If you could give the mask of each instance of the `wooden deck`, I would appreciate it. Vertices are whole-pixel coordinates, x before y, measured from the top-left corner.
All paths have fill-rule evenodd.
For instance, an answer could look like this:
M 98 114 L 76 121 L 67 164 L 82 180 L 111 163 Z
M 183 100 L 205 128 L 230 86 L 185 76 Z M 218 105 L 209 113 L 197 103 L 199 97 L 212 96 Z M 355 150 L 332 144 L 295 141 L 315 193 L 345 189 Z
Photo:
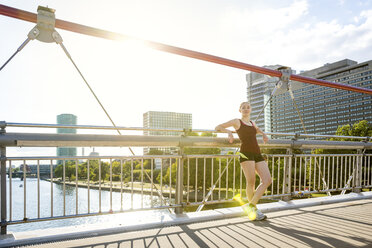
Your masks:
M 262 222 L 250 221 L 245 217 L 233 218 L 189 224 L 122 233 L 82 239 L 71 240 L 60 242 L 41 244 L 32 247 L 137 247 L 212 247 L 372 247 L 372 199 L 361 200 L 302 208 L 268 213 L 268 219 Z

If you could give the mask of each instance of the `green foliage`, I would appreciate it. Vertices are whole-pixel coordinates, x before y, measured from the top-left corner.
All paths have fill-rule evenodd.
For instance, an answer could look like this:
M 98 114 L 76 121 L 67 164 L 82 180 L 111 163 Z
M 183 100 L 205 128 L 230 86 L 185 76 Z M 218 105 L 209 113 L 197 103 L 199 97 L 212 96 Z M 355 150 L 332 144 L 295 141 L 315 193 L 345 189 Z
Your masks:
M 213 158 L 203 159 L 205 158 L 190 158 L 189 160 L 185 160 L 183 167 L 184 171 L 184 184 L 187 184 L 188 176 L 189 172 L 189 185 L 195 189 L 195 186 L 199 187 L 203 187 L 204 173 L 204 169 L 205 167 L 206 182 L 211 182 L 212 174 L 212 161 L 213 159 L 214 173 L 214 179 L 218 172 L 216 169 L 217 159 Z M 221 153 L 221 149 L 217 148 L 184 148 L 184 154 L 189 155 L 215 155 Z M 186 135 L 191 136 L 212 137 L 216 137 L 216 135 L 212 133 L 203 133 L 199 134 L 195 132 L 190 132 Z M 210 187 L 211 185 L 207 183 L 206 187 Z
M 76 180 L 72 178 L 73 175 L 75 179 L 76 167 L 76 165 L 74 161 L 66 161 L 65 164 L 65 176 L 69 181 L 74 180 Z M 63 177 L 63 164 L 61 164 L 57 166 L 54 171 L 54 177 Z
M 184 159 L 183 170 L 184 170 L 183 177 L 184 186 L 190 185 L 190 190 L 194 190 L 200 193 L 204 190 L 207 192 L 217 180 L 228 164 L 229 167 L 217 185 L 215 191 L 218 191 L 219 184 L 224 189 L 228 187 L 230 191 L 234 188 L 239 191 L 241 185 L 244 193 L 246 181 L 238 159 L 228 159 L 225 157 L 213 158 L 195 157 L 194 158 Z M 153 162 L 153 170 L 151 170 L 153 159 L 145 159 L 141 160 L 136 160 L 112 161 L 112 181 L 121 181 L 121 172 L 123 182 L 126 183 L 133 181 L 138 182 L 152 183 L 146 174 L 150 177 L 153 173 L 153 182 L 159 185 L 161 178 L 163 186 L 170 185 L 170 180 L 173 188 L 176 184 L 176 178 L 179 159 L 163 159 L 162 164 L 162 170 L 155 168 L 155 162 Z M 320 164 L 325 178 L 333 176 L 328 174 L 328 170 L 324 170 L 324 164 L 328 164 L 328 158 L 319 157 L 317 161 L 314 158 L 292 158 L 292 165 L 294 165 L 296 159 L 297 165 L 296 170 L 292 167 L 292 181 L 296 178 L 297 182 L 293 184 L 298 186 L 301 174 L 301 185 L 309 185 L 310 174 L 319 173 L 319 166 L 315 169 L 316 163 Z M 271 175 L 273 179 L 273 183 L 268 189 L 272 194 L 282 193 L 283 186 L 284 158 L 272 160 L 270 156 L 267 161 Z M 368 122 L 364 120 L 351 125 L 339 126 L 336 132 L 337 136 L 372 136 L 372 126 Z M 110 163 L 101 161 L 101 166 L 97 160 L 89 160 L 89 179 L 95 181 L 99 181 L 99 166 L 101 169 L 101 181 L 110 180 Z M 219 155 L 222 151 L 218 148 L 184 148 L 183 152 L 187 155 Z M 76 176 L 76 161 L 66 161 L 65 166 L 65 172 L 66 178 L 71 181 L 75 180 Z M 88 176 L 88 163 L 85 162 L 78 165 L 78 174 L 79 180 L 87 180 Z M 355 153 L 355 150 L 327 150 L 317 149 L 314 153 L 323 154 L 331 153 L 336 154 Z M 286 154 L 287 149 L 261 149 L 264 154 Z M 213 133 L 202 133 L 188 132 L 186 136 L 215 137 Z M 63 164 L 56 166 L 54 173 L 55 177 L 63 177 Z M 319 187 L 323 187 L 322 183 L 316 182 L 312 182 L 309 190 L 317 190 Z M 151 149 L 149 155 L 164 155 L 163 151 Z M 351 141 L 360 140 L 340 137 L 329 140 Z M 304 151 L 294 149 L 293 154 L 300 154 Z M 260 179 L 256 175 L 256 186 L 260 183 Z M 344 166 L 351 163 L 345 158 Z M 338 159 L 333 165 L 338 166 Z M 301 160 L 302 165 L 301 170 L 299 165 Z M 342 176 L 340 171 L 338 177 Z M 228 155 L 233 154 L 230 151 Z
M 148 159 L 144 160 L 144 161 L 143 165 L 144 169 L 151 169 L 151 160 Z M 153 166 L 154 168 L 154 165 Z
M 170 180 L 173 187 L 176 183 L 176 178 L 177 166 L 178 162 L 174 163 L 170 166 L 167 168 L 166 173 L 163 177 L 163 184 L 170 184 Z M 160 175 L 159 173 L 157 180 L 160 182 Z
M 265 154 L 286 154 L 287 150 L 285 149 L 261 149 L 261 152 Z
M 120 175 L 113 175 L 112 178 L 113 181 L 120 181 Z
M 359 136 L 361 137 L 372 136 L 372 125 L 367 122 L 369 121 L 365 120 L 361 120 L 363 121 L 356 122 L 351 126 L 349 125 L 339 126 L 336 132 L 336 135 L 343 136 Z M 332 140 L 351 141 L 361 141 L 358 139 L 354 139 L 342 138 L 336 139 L 338 138 L 334 139 L 330 139 Z
M 261 152 L 264 154 L 285 154 L 287 153 L 287 149 L 261 149 Z M 303 153 L 303 151 L 299 149 L 293 149 L 292 152 L 294 154 L 299 154 Z
M 216 154 L 220 154 L 221 150 L 222 149 L 216 148 L 197 148 L 188 147 L 184 148 L 184 154 L 192 155 L 193 154 L 199 154 L 197 155 L 204 154 L 209 154 L 211 155 Z M 188 136 L 192 136 L 211 137 L 216 137 L 216 134 L 210 133 L 202 133 L 199 135 L 198 133 L 194 132 L 190 132 L 189 131 Z
M 335 135 L 342 136 L 348 136 L 371 137 L 372 135 L 372 125 L 367 122 L 369 121 L 365 120 L 361 120 L 363 121 L 356 122 L 351 126 L 348 124 L 343 126 L 339 126 L 337 130 L 336 131 Z M 349 150 L 343 149 L 326 149 L 328 150 L 321 149 L 317 149 L 312 153 L 319 154 L 351 154 L 356 153 L 356 150 L 350 149 Z M 333 141 L 360 141 L 362 140 L 358 139 L 339 137 L 341 138 L 331 138 L 328 140 Z M 365 153 L 370 153 L 371 151 L 367 152 Z
M 238 159 L 232 159 L 220 158 L 215 160 L 218 166 L 218 170 L 215 172 L 214 179 L 215 182 L 218 178 L 221 171 L 221 174 L 227 165 L 228 167 L 225 172 L 225 173 L 221 178 L 221 187 L 224 188 L 227 186 L 232 189 L 235 188 L 235 189 L 240 188 L 240 179 L 242 179 L 242 187 L 245 188 L 245 178 Z M 221 163 L 221 169 L 219 168 L 220 166 L 220 161 Z M 235 186 L 234 183 L 234 178 L 235 180 Z M 242 173 L 241 177 L 240 173 Z

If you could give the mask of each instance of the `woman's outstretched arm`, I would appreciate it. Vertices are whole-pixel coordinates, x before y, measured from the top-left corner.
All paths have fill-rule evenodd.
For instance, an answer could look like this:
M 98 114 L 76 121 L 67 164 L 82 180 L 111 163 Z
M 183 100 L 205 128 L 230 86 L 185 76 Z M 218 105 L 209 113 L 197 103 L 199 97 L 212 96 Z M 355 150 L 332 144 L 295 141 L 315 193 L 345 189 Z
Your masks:
M 217 125 L 215 128 L 216 131 L 228 133 L 229 142 L 232 143 L 233 143 L 234 138 L 231 130 L 227 129 L 229 127 L 234 127 L 235 129 L 236 130 L 240 128 L 240 124 L 238 120 L 239 119 L 234 119 L 227 122 Z

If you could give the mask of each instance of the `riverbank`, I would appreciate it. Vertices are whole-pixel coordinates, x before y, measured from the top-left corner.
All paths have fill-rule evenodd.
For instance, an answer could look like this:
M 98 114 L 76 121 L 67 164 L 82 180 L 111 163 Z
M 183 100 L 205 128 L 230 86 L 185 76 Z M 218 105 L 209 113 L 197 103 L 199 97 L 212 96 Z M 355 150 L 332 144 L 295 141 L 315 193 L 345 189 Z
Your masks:
M 175 199 L 175 185 L 172 185 L 172 189 L 167 185 L 162 185 L 163 189 L 159 184 L 153 184 L 153 189 L 151 183 L 133 182 L 133 187 L 131 183 L 124 183 L 121 186 L 121 182 L 112 182 L 112 186 L 109 182 L 101 182 L 101 187 L 98 182 L 89 182 L 80 180 L 78 181 L 66 181 L 65 184 L 67 186 L 82 188 L 88 188 L 98 190 L 100 189 L 104 191 L 120 192 L 127 193 L 139 194 L 159 196 L 161 192 L 163 197 Z M 183 195 L 184 201 L 188 198 L 190 202 L 195 202 L 196 198 L 198 202 L 203 200 L 203 191 L 200 189 L 196 195 L 195 191 L 190 189 L 188 196 L 186 191 L 184 189 Z M 220 199 L 230 199 L 234 196 L 232 190 L 228 190 L 228 197 L 226 197 L 226 190 L 221 189 L 221 193 L 216 187 L 213 193 L 213 199 L 218 199 L 220 195 Z M 63 182 L 61 178 L 54 178 L 52 182 L 63 186 Z M 50 179 L 44 179 L 49 182 L 50 182 Z M 205 194 L 207 194 L 209 190 L 206 190 Z
M 101 182 L 101 186 L 98 182 L 90 182 L 84 181 L 78 180 L 80 181 L 75 181 L 65 182 L 66 187 L 67 186 L 83 188 L 87 188 L 99 190 L 100 189 L 106 191 L 120 192 L 127 193 L 131 193 L 140 194 L 142 193 L 146 195 L 158 195 L 156 188 L 160 193 L 161 191 L 160 185 L 155 185 L 151 191 L 151 184 L 149 183 L 133 182 L 133 188 L 131 183 L 123 183 L 123 185 L 119 182 L 112 182 L 112 184 L 109 182 Z M 175 196 L 175 190 L 172 188 L 171 190 L 167 185 L 163 185 L 162 193 L 163 197 L 167 197 L 171 196 L 173 199 Z M 58 178 L 54 178 L 52 183 L 63 185 L 63 181 Z M 50 182 L 50 178 L 45 180 Z

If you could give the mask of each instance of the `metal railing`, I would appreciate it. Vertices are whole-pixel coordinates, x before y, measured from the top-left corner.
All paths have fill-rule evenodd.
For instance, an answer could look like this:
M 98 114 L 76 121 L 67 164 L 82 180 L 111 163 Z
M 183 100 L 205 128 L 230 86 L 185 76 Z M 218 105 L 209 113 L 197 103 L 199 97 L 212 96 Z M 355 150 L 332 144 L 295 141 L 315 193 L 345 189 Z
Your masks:
M 6 233 L 7 225 L 49 220 L 80 217 L 141 210 L 164 209 L 181 213 L 185 207 L 192 209 L 197 205 L 230 202 L 236 194 L 245 195 L 245 180 L 236 154 L 219 155 L 215 154 L 189 154 L 184 152 L 185 147 L 200 148 L 239 147 L 238 139 L 231 145 L 226 138 L 181 136 L 150 136 L 134 135 L 130 136 L 71 134 L 6 133 L 4 125 L 0 136 L 1 158 L 1 223 L 2 233 Z M 261 148 L 284 148 L 288 154 L 264 154 L 272 176 L 272 181 L 263 198 L 291 197 L 314 193 L 326 193 L 338 191 L 343 194 L 347 190 L 359 191 L 364 188 L 372 188 L 371 154 L 365 154 L 366 149 L 372 149 L 372 143 L 366 142 L 368 137 L 357 137 L 365 140 L 361 142 L 305 140 L 272 140 L 266 145 L 259 141 Z M 41 147 L 70 146 L 80 147 L 85 146 L 125 146 L 158 147 L 171 146 L 179 148 L 179 155 L 112 156 L 38 157 L 6 157 L 6 147 L 13 146 Z M 313 148 L 336 149 L 353 149 L 357 154 L 293 154 L 294 149 L 303 149 L 307 150 Z M 38 169 L 33 179 L 23 168 L 23 177 L 15 179 L 11 168 L 14 164 L 33 165 Z M 50 165 L 50 176 L 43 178 L 40 174 L 40 167 L 43 163 Z M 37 127 L 52 127 L 46 124 Z M 6 176 L 7 167 L 9 176 L 7 181 Z M 292 133 L 295 138 L 300 136 Z M 259 183 L 258 176 L 255 184 Z
M 211 129 L 194 129 L 168 128 L 154 128 L 134 127 L 112 126 L 106 126 L 84 125 L 71 125 L 51 124 L 29 123 L 19 123 L 0 121 L 0 128 L 12 127 L 21 128 L 19 127 L 30 128 L 60 128 L 81 129 L 85 129 L 108 130 L 115 130 L 138 131 L 150 131 L 169 132 L 173 132 L 186 133 L 191 131 L 194 132 L 212 133 L 216 133 L 216 131 Z M 368 141 L 372 138 L 371 137 L 349 136 L 327 135 L 314 134 L 294 133 L 285 133 L 265 132 L 266 134 L 276 136 L 286 136 L 290 137 L 292 136 L 297 139 L 302 138 L 326 138 L 349 139 L 354 139 Z M 234 133 L 236 131 L 231 131 Z
M 24 215 L 16 220 L 12 216 L 12 211 L 13 207 L 12 200 L 12 185 L 13 180 L 11 169 L 9 172 L 9 220 L 8 224 L 14 224 L 22 222 L 30 222 L 38 220 L 43 220 L 63 218 L 69 218 L 71 214 L 81 216 L 86 214 L 91 216 L 92 212 L 90 197 L 91 189 L 98 189 L 97 207 L 94 211 L 98 214 L 110 213 L 127 210 L 146 209 L 159 209 L 175 207 L 174 200 L 174 195 L 175 191 L 170 176 L 169 181 L 169 186 L 166 191 L 163 184 L 165 181 L 161 179 L 159 185 L 159 190 L 154 184 L 155 159 L 167 160 L 170 165 L 180 159 L 180 156 L 158 156 L 155 157 L 151 156 L 129 156 L 67 157 L 8 157 L 7 160 L 9 169 L 15 162 L 21 162 L 24 164 L 36 163 L 37 167 L 37 174 L 35 179 L 37 183 L 36 189 L 37 193 L 37 218 L 29 218 L 27 212 L 27 201 L 23 202 Z M 49 206 L 50 212 L 49 218 L 40 216 L 40 180 L 47 180 L 50 185 L 50 202 Z M 54 197 L 53 190 L 57 184 L 62 185 L 61 193 L 63 193 L 63 211 L 57 216 L 54 215 Z M 75 202 L 74 211 L 66 208 L 66 187 L 75 188 Z M 87 204 L 84 208 L 79 210 L 79 188 L 87 188 Z M 50 162 L 50 177 L 46 178 L 41 178 L 39 172 L 40 165 L 46 162 Z M 113 209 L 113 194 L 114 190 L 120 192 L 120 204 L 118 209 Z M 102 191 L 109 191 L 109 203 L 104 211 L 102 207 Z M 28 192 L 27 181 L 31 179 L 27 177 L 25 170 L 22 180 L 24 200 Z M 140 207 L 134 207 L 133 194 L 140 194 Z M 124 204 L 123 197 L 124 192 L 130 192 L 130 201 Z M 150 207 L 144 207 L 144 195 L 149 195 L 150 203 Z M 149 178 L 146 178 L 144 166 L 147 162 L 150 168 Z M 160 204 L 156 203 L 153 198 L 156 194 L 160 200 Z M 149 183 L 149 188 L 145 189 L 143 184 Z M 53 171 L 53 165 L 59 162 L 59 164 Z M 92 178 L 92 170 L 96 170 L 97 174 L 93 173 L 94 178 Z M 134 166 L 140 167 L 137 171 Z M 164 166 L 161 166 L 160 171 L 162 171 Z M 165 174 L 160 173 L 160 178 Z M 136 188 L 134 184 L 138 184 Z

